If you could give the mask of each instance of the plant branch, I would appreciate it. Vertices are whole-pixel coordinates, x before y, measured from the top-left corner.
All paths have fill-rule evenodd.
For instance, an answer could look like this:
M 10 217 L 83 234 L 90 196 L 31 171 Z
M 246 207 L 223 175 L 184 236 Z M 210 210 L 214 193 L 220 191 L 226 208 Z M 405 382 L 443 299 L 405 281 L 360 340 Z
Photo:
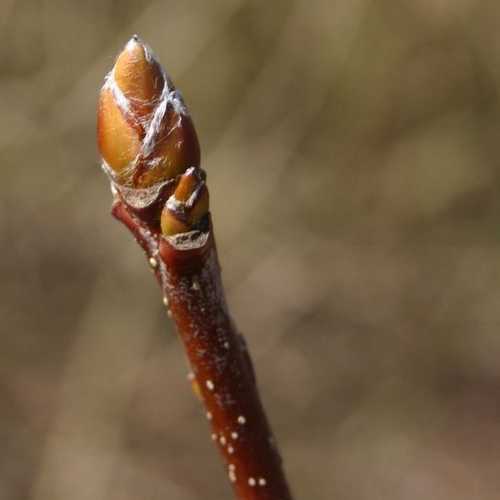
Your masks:
M 280 457 L 259 396 L 252 364 L 244 339 L 237 331 L 229 314 L 224 294 L 211 217 L 208 211 L 208 191 L 205 184 L 206 175 L 198 165 L 199 155 L 196 136 L 183 102 L 176 102 L 172 95 L 173 85 L 146 47 L 134 37 L 119 58 L 101 93 L 98 134 L 106 172 L 110 175 L 115 198 L 112 214 L 129 229 L 144 251 L 161 287 L 164 303 L 176 325 L 192 369 L 190 376 L 194 391 L 201 399 L 212 430 L 212 437 L 223 458 L 236 495 L 241 500 L 291 500 Z M 172 146 L 165 148 L 165 138 L 173 135 L 182 147 L 171 154 Z M 161 89 L 157 84 L 158 74 L 163 77 Z M 130 81 L 115 75 L 129 74 Z M 138 98 L 148 95 L 147 103 Z M 112 105 L 117 115 L 109 114 Z M 128 71 L 120 71 L 120 63 Z

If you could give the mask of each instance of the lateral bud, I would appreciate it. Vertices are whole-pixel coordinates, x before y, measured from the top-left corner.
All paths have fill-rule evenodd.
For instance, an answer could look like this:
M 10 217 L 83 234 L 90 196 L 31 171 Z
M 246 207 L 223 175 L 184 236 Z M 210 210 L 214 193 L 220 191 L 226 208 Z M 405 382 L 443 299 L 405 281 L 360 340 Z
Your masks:
M 167 201 L 161 215 L 161 228 L 164 235 L 171 236 L 176 234 L 185 233 L 199 228 L 209 211 L 209 197 L 208 190 L 205 183 L 205 173 L 198 167 L 190 167 L 180 177 L 174 192 Z

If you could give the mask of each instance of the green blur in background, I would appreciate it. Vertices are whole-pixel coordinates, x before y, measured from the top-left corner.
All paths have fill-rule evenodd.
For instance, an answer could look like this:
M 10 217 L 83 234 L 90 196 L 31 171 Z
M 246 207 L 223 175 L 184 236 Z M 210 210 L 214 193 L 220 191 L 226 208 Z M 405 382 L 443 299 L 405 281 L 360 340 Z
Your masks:
M 228 500 L 233 497 L 201 409 L 188 384 L 185 358 L 142 253 L 125 229 L 108 215 L 112 196 L 100 167 L 95 143 L 95 110 L 98 91 L 117 54 L 134 32 L 149 43 L 183 94 L 193 116 L 202 145 L 202 166 L 207 170 L 213 216 L 230 308 L 253 353 L 262 395 L 281 448 L 297 500 L 498 500 L 500 496 L 500 139 L 500 2 L 491 0 L 256 0 L 121 1 L 0 0 L 0 254 L 0 500 Z

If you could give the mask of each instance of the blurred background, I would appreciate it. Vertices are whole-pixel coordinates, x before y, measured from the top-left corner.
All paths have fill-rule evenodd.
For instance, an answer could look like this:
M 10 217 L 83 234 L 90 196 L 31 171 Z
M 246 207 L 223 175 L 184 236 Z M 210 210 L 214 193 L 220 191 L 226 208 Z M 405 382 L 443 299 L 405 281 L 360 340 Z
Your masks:
M 2 179 L 0 186 L 0 500 L 223 500 L 232 498 L 226 474 L 212 445 L 203 412 L 188 386 L 186 362 L 142 253 L 126 230 L 110 217 L 109 183 L 100 169 L 95 142 L 95 109 L 98 90 L 120 49 L 135 32 L 150 44 L 186 98 L 200 136 L 229 303 L 253 354 L 262 392 L 297 500 L 491 500 L 500 498 L 500 290 L 499 171 L 500 2 L 491 0 L 254 0 L 112 1 L 0 0 L 0 156 Z

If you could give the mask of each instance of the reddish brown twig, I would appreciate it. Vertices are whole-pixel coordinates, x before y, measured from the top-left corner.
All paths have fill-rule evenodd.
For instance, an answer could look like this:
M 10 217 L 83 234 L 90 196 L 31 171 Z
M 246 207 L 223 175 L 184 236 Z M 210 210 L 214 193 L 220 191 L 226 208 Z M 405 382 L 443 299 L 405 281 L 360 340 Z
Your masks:
M 205 185 L 205 174 L 198 165 L 199 153 L 195 132 L 183 103 L 162 102 L 171 93 L 173 86 L 149 51 L 137 38 L 133 38 L 121 55 L 102 93 L 99 114 L 99 145 L 105 161 L 105 169 L 111 177 L 115 198 L 112 214 L 127 226 L 144 250 L 161 287 L 165 303 L 183 342 L 192 368 L 191 379 L 194 391 L 202 401 L 212 428 L 212 436 L 224 458 L 229 478 L 239 500 L 291 500 L 280 458 L 259 397 L 252 365 L 243 337 L 237 332 L 228 312 L 223 290 L 212 224 L 208 208 L 208 192 Z M 165 142 L 173 133 L 182 147 L 175 151 L 173 159 Z M 116 71 L 120 63 L 132 82 L 116 83 Z M 118 138 L 109 135 L 110 130 L 117 134 Z M 129 102 L 119 102 L 124 96 Z M 162 77 L 161 86 L 156 79 Z M 126 153 L 121 152 L 125 144 Z

